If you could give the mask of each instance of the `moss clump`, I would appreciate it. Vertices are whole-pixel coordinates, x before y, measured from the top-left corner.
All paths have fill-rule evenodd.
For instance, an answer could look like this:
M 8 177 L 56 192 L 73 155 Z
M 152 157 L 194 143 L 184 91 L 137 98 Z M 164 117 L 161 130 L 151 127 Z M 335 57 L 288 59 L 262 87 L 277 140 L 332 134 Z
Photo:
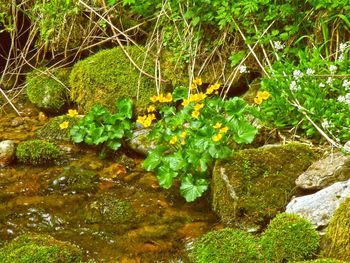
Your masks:
M 69 134 L 70 128 L 79 123 L 79 118 L 77 117 L 73 117 L 66 115 L 62 115 L 60 116 L 54 117 L 49 120 L 43 127 L 36 131 L 37 136 L 42 139 L 46 139 L 50 141 L 56 141 L 54 140 L 63 141 L 70 141 L 70 136 Z M 67 122 L 69 123 L 68 128 L 62 129 L 60 128 L 60 124 L 64 123 L 62 122 Z
M 283 210 L 295 192 L 295 181 L 298 176 L 310 166 L 317 156 L 311 148 L 305 145 L 296 143 L 292 143 L 287 145 L 279 146 L 264 147 L 259 149 L 251 149 L 241 150 L 228 160 L 216 162 L 213 173 L 212 187 L 213 199 L 213 208 L 225 223 L 235 223 L 249 227 L 259 225 L 265 226 L 268 221 Z
M 52 237 L 48 235 L 28 234 L 24 234 L 13 240 L 7 243 L 4 247 L 0 249 L 0 263 L 25 263 L 29 262 L 42 263 L 70 263 L 81 262 L 82 258 L 82 254 L 80 250 L 75 246 L 69 243 L 64 242 L 56 240 Z
M 85 211 L 85 221 L 88 223 L 95 223 L 102 222 L 112 224 L 122 224 L 134 222 L 136 214 L 130 202 L 123 200 L 117 198 L 112 196 L 103 196 L 86 206 Z
M 120 47 L 107 50 L 103 50 L 87 58 L 76 63 L 73 68 L 70 77 L 70 82 L 71 90 L 70 95 L 73 101 L 77 102 L 86 112 L 90 110 L 94 104 L 100 104 L 106 107 L 111 111 L 115 111 L 115 103 L 117 99 L 125 97 L 133 99 L 137 108 L 144 108 L 149 102 L 149 98 L 156 93 L 155 86 L 152 80 L 144 76 L 140 76 L 139 71 L 133 66 Z M 142 65 L 145 55 L 145 51 L 135 46 L 127 46 L 126 50 L 138 65 Z M 147 60 L 143 70 L 149 73 L 154 72 L 152 63 Z M 138 91 L 138 85 L 140 79 L 140 85 Z
M 261 255 L 256 241 L 254 236 L 247 232 L 230 228 L 225 228 L 223 229 L 209 232 L 204 235 L 195 241 L 193 249 L 190 254 L 190 258 L 195 262 L 200 263 L 214 262 L 216 263 L 237 262 L 251 263 L 262 262 Z
M 285 213 L 281 213 L 272 220 L 261 237 L 260 242 L 265 258 L 269 262 L 285 262 L 309 259 L 315 256 L 319 246 L 320 238 L 319 234 L 313 227 L 312 223 L 298 215 Z
M 307 260 L 306 261 L 292 262 L 295 263 L 349 263 L 346 261 L 339 260 L 335 259 L 325 258 L 323 259 Z
M 335 212 L 329 224 L 326 229 L 326 232 L 322 239 L 322 247 L 325 247 L 321 252 L 321 257 L 327 257 L 350 261 L 350 202 L 350 198 L 347 198 L 338 208 Z
M 61 152 L 59 148 L 55 145 L 51 143 L 45 141 L 33 139 L 33 140 L 26 141 L 19 144 L 16 149 L 16 156 L 20 162 L 33 165 L 44 164 L 52 161 L 57 158 L 61 156 Z
M 43 110 L 51 112 L 57 112 L 62 109 L 67 101 L 68 96 L 66 87 L 64 85 L 68 86 L 68 78 L 70 71 L 69 69 L 58 69 L 51 72 L 47 69 L 44 68 L 39 71 L 37 70 L 31 72 L 27 74 L 26 79 L 26 84 L 27 86 L 26 91 L 29 99 L 34 105 Z M 61 81 L 62 83 L 58 82 L 55 78 Z

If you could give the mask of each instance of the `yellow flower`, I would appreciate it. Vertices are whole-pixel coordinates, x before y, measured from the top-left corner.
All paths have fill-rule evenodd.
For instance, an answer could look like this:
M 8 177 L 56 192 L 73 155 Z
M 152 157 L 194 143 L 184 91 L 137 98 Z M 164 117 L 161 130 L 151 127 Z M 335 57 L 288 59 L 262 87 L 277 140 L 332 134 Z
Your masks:
M 151 105 L 147 108 L 147 112 L 150 112 L 148 113 L 153 112 L 156 110 L 154 106 L 152 105 Z
M 181 133 L 180 136 L 181 138 L 185 138 L 187 136 L 187 132 L 185 131 Z
M 181 105 L 183 105 L 185 107 L 189 105 L 190 101 L 189 99 L 184 99 Z
M 229 129 L 229 128 L 225 126 L 226 127 L 224 127 L 220 129 L 220 133 L 226 133 Z
M 185 141 L 180 141 L 182 142 L 179 144 L 184 145 L 187 143 Z
M 198 85 L 200 85 L 198 86 L 202 85 L 202 79 L 199 77 L 198 77 L 193 80 L 193 84 Z
M 60 128 L 61 129 L 67 129 L 69 125 L 69 122 L 67 121 L 62 122 L 59 126 Z
M 257 96 L 257 97 L 254 98 L 254 102 L 259 105 L 262 103 L 263 99 L 262 98 Z
M 136 123 L 137 122 L 143 124 L 147 117 L 148 116 L 138 116 Z
M 195 110 L 195 111 L 192 112 L 191 116 L 195 118 L 198 118 L 200 113 L 200 112 Z
M 194 83 L 192 83 L 190 87 L 191 90 L 195 90 L 197 87 L 198 86 Z
M 216 142 L 222 139 L 222 134 L 216 134 L 218 135 L 214 135 L 212 138 L 213 141 Z
M 175 144 L 177 141 L 177 137 L 175 136 L 173 136 L 169 142 L 171 144 Z
M 206 93 L 205 94 L 209 95 L 213 93 L 214 90 L 210 87 L 206 90 Z
M 260 93 L 260 97 L 264 100 L 266 100 L 270 97 L 270 93 L 268 91 L 264 91 Z
M 217 129 L 221 128 L 222 124 L 217 122 L 213 127 L 216 129 Z
M 196 111 L 200 111 L 199 110 L 204 107 L 204 105 L 202 104 L 197 103 L 194 107 L 195 112 Z
M 156 119 L 155 114 L 148 114 L 147 116 L 147 120 L 148 118 L 151 122 L 152 121 Z
M 154 95 L 154 96 L 151 97 L 150 100 L 155 103 L 156 102 L 159 100 L 159 96 Z
M 67 115 L 71 117 L 73 117 L 77 115 L 78 115 L 78 114 L 77 110 L 74 110 L 70 109 L 69 108 L 68 113 Z
M 170 102 L 174 99 L 173 98 L 171 93 L 167 93 L 166 97 L 165 98 L 166 101 L 164 102 Z
M 206 98 L 207 97 L 204 93 L 200 92 L 202 93 L 198 93 L 198 100 L 200 101 Z

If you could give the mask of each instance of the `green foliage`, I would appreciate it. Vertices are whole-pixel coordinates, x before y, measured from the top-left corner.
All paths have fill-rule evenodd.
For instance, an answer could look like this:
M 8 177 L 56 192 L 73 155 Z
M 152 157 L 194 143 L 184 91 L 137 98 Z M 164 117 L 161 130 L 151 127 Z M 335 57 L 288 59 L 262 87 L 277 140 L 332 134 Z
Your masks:
M 30 262 L 41 263 L 56 263 L 60 262 L 71 263 L 76 263 L 81 262 L 82 258 L 82 254 L 80 250 L 75 246 L 69 243 L 56 240 L 50 236 L 46 235 L 32 234 L 24 234 L 5 244 L 5 246 L 0 249 L 0 263 L 26 263 Z
M 194 242 L 194 247 L 190 254 L 190 256 L 194 262 L 199 263 L 216 262 L 214 263 L 241 262 L 250 263 L 263 262 L 261 256 L 258 245 L 255 238 L 252 234 L 243 231 L 230 228 L 224 228 L 224 229 L 208 232 Z
M 226 100 L 222 100 L 219 96 L 210 96 L 220 85 L 216 84 L 209 87 L 206 94 L 202 93 L 192 93 L 187 99 L 187 89 L 182 87 L 175 89 L 173 95 L 169 94 L 165 97 L 161 95 L 152 99 L 161 103 L 173 101 L 182 101 L 182 107 L 177 107 L 166 104 L 160 107 L 159 113 L 163 116 L 153 127 L 149 139 L 156 143 L 155 149 L 151 151 L 143 163 L 143 167 L 149 171 L 155 171 L 161 187 L 167 189 L 171 187 L 176 177 L 181 181 L 180 190 L 186 201 L 190 202 L 201 196 L 208 188 L 208 180 L 214 160 L 228 158 L 232 153 L 232 142 L 239 144 L 247 144 L 252 142 L 257 132 L 256 128 L 250 124 L 246 117 L 253 110 L 243 100 L 237 97 Z M 147 128 L 150 124 L 149 119 L 153 114 L 146 116 L 140 116 L 137 120 Z
M 342 202 L 334 214 L 329 224 L 326 229 L 326 232 L 322 239 L 322 246 L 323 248 L 320 254 L 323 257 L 328 257 L 335 258 L 341 260 L 350 260 L 350 246 L 349 241 L 350 235 L 349 231 L 350 223 L 350 212 L 349 208 L 350 204 L 350 199 L 348 198 L 343 202 Z
M 338 60 L 334 61 L 323 57 L 317 49 L 303 51 L 299 51 L 297 55 L 298 62 L 296 65 L 292 59 L 286 59 L 283 61 L 278 61 L 274 64 L 271 78 L 263 78 L 261 87 L 272 95 L 268 101 L 261 103 L 261 111 L 260 118 L 267 125 L 274 126 L 278 128 L 289 128 L 294 127 L 298 128 L 309 137 L 315 136 L 317 131 L 310 121 L 306 118 L 305 113 L 331 137 L 335 138 L 336 140 L 344 142 L 350 139 L 350 86 L 348 53 L 349 47 L 345 42 L 339 49 Z
M 323 259 L 319 259 L 303 261 L 293 262 L 294 263 L 348 263 L 348 261 L 344 261 L 335 259 L 327 258 L 321 258 Z
M 120 47 L 107 50 L 103 50 L 87 58 L 76 63 L 73 67 L 70 77 L 70 82 L 71 90 L 70 95 L 73 101 L 77 102 L 85 111 L 89 111 L 96 104 L 100 104 L 111 111 L 115 111 L 114 104 L 116 99 L 121 98 L 129 98 L 133 100 L 137 111 L 142 111 L 144 106 L 147 104 L 149 97 L 155 93 L 155 86 L 153 82 L 139 73 L 130 62 Z M 126 46 L 125 49 L 138 65 L 142 65 L 145 58 L 145 51 L 135 46 Z M 143 70 L 150 73 L 154 72 L 153 64 L 147 59 Z
M 51 162 L 56 159 L 62 155 L 62 153 L 59 148 L 55 145 L 51 143 L 44 141 L 35 139 L 33 140 L 26 141 L 19 144 L 16 149 L 16 156 L 20 162 L 28 164 L 37 165 L 46 163 Z
M 91 111 L 80 121 L 78 125 L 73 126 L 70 130 L 70 134 L 72 139 L 75 143 L 79 143 L 83 142 L 89 145 L 98 145 L 102 144 L 113 150 L 117 150 L 121 147 L 123 138 L 131 135 L 130 131 L 132 127 L 132 124 L 130 120 L 132 116 L 132 101 L 129 99 L 119 99 L 116 103 L 117 112 L 114 114 L 110 113 L 106 108 L 98 105 L 93 107 Z
M 295 261 L 309 259 L 315 256 L 319 246 L 320 238 L 319 234 L 313 227 L 312 223 L 298 215 L 283 213 L 281 213 L 272 220 L 265 231 L 261 236 L 260 243 L 266 260 L 270 262 L 276 262 Z
M 26 79 L 26 90 L 29 100 L 36 106 L 44 110 L 52 112 L 57 112 L 62 109 L 67 101 L 67 91 L 66 87 L 68 80 L 69 69 L 59 69 L 52 72 L 48 69 L 41 68 L 43 69 L 33 71 L 27 74 Z M 59 81 L 55 80 L 58 79 Z
M 68 115 L 60 115 L 62 116 L 57 116 L 52 118 L 42 127 L 36 131 L 37 136 L 42 139 L 46 139 L 50 141 L 60 140 L 64 141 L 68 141 L 70 140 L 69 127 L 73 127 L 79 123 L 79 118 L 77 117 L 72 117 Z M 64 122 L 68 122 L 68 127 L 63 129 L 59 126 Z

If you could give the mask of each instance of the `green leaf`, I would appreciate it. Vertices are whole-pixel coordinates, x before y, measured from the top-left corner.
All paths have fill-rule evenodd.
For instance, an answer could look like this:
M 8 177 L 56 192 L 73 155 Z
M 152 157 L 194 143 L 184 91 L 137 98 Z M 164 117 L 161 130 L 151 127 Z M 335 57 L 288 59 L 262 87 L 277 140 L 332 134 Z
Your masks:
M 177 171 L 181 169 L 185 166 L 185 162 L 180 152 L 177 152 L 177 153 L 166 157 L 165 159 L 166 159 L 168 163 L 170 168 L 175 171 Z
M 179 86 L 175 88 L 172 95 L 173 95 L 173 99 L 176 103 L 176 101 L 186 99 L 188 96 L 188 88 L 183 86 Z
M 239 51 L 239 52 L 231 54 L 231 57 L 230 55 L 229 59 L 231 62 L 231 67 L 233 67 L 237 65 L 245 56 L 246 55 L 244 51 Z
M 187 174 L 183 179 L 181 182 L 180 191 L 181 195 L 185 198 L 187 202 L 192 202 L 203 194 L 208 188 L 208 182 L 204 179 L 199 179 L 194 182 L 193 178 L 191 174 Z
M 85 134 L 85 130 L 79 126 L 73 126 L 70 130 L 70 135 L 73 141 L 73 142 L 78 143 L 83 142 Z
M 257 129 L 247 121 L 245 120 L 232 120 L 229 124 L 230 128 L 234 134 L 234 138 L 236 142 L 240 144 L 243 143 L 249 144 L 250 143 L 254 140 L 255 136 L 257 133 Z
M 242 98 L 235 97 L 228 100 L 225 103 L 225 109 L 226 111 L 230 116 L 241 115 L 243 114 L 246 108 L 247 104 Z
M 157 176 L 160 186 L 166 189 L 168 189 L 172 186 L 173 182 L 173 180 L 178 174 L 178 173 L 172 170 L 167 166 L 162 166 L 158 169 L 157 174 Z
M 118 115 L 123 116 L 127 118 L 131 118 L 132 116 L 132 100 L 128 98 L 123 98 L 125 99 L 121 99 L 117 100 L 116 105 L 118 111 Z
M 146 159 L 144 160 L 142 164 L 143 168 L 147 170 L 147 171 L 151 171 L 155 169 L 162 161 L 162 155 L 157 152 L 158 151 L 152 150 L 148 155 Z
M 117 150 L 120 148 L 121 144 L 119 141 L 109 141 L 107 144 L 107 146 L 111 149 L 116 151 Z

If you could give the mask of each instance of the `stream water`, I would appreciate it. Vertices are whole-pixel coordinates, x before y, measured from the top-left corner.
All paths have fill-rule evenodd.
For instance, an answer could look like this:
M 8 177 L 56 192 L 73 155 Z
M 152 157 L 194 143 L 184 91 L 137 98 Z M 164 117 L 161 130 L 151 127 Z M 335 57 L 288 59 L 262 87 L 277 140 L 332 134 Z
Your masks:
M 68 241 L 79 246 L 84 253 L 85 260 L 92 259 L 98 262 L 188 262 L 187 252 L 195 238 L 209 230 L 219 226 L 218 219 L 211 211 L 207 196 L 193 203 L 186 203 L 176 190 L 164 190 L 159 187 L 155 175 L 141 169 L 141 159 L 119 153 L 104 160 L 99 159 L 97 150 L 84 146 L 67 143 L 59 145 L 65 152 L 64 158 L 49 166 L 32 166 L 15 163 L 0 169 L 0 245 L 24 232 L 47 233 L 59 240 Z M 35 131 L 47 121 L 36 110 L 25 105 L 18 105 L 23 114 L 22 119 L 10 111 L 0 113 L 0 141 L 11 139 L 17 143 L 35 137 Z

